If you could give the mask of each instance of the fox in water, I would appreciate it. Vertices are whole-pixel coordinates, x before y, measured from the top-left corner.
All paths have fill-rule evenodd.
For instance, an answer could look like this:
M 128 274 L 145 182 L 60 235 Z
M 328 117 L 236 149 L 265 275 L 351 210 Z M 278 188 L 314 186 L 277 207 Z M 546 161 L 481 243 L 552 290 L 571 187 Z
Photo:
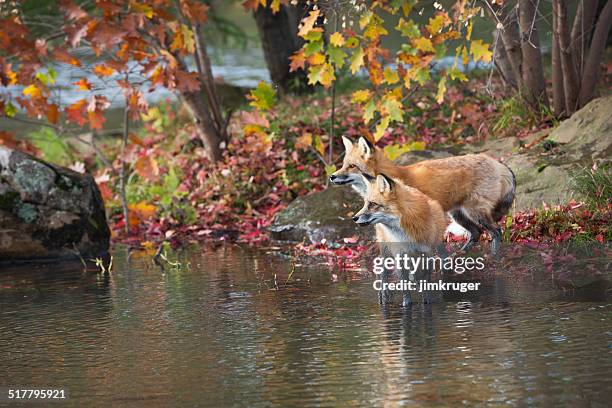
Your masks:
M 376 239 L 384 256 L 394 256 L 401 252 L 407 253 L 411 256 L 418 256 L 432 253 L 436 248 L 440 249 L 447 224 L 445 213 L 439 203 L 414 188 L 395 181 L 383 174 L 379 174 L 375 179 L 363 174 L 362 182 L 366 189 L 363 208 L 353 216 L 353 220 L 360 225 L 374 225 L 376 230 Z M 408 271 L 402 269 L 399 274 L 400 280 L 415 279 L 415 271 L 406 277 Z M 403 306 L 411 303 L 410 291 L 403 290 Z M 389 296 L 385 291 L 380 291 L 380 303 L 386 303 Z M 388 271 L 383 271 L 383 283 L 388 280 Z M 428 275 L 428 271 L 421 271 Z
M 344 135 L 342 139 L 346 150 L 342 167 L 330 176 L 331 183 L 339 185 L 351 185 L 363 198 L 367 193 L 367 184 L 361 176 L 375 177 L 380 174 L 384 174 L 390 179 L 394 179 L 418 190 L 439 203 L 444 211 L 449 212 L 455 221 L 470 233 L 470 238 L 460 250 L 468 250 L 477 242 L 484 229 L 492 236 L 492 254 L 496 253 L 500 247 L 502 234 L 498 222 L 510 209 L 515 197 L 516 181 L 513 173 L 507 166 L 484 154 L 473 154 L 423 161 L 407 166 L 398 166 L 386 157 L 383 150 L 374 146 L 362 136 L 355 145 Z

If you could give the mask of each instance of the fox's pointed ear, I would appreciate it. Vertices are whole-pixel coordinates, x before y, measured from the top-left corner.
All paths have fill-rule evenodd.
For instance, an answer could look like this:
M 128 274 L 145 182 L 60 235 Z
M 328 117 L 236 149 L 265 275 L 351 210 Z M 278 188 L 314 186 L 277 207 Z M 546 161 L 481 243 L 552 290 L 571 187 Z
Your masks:
M 386 176 L 382 174 L 378 175 L 376 181 L 377 187 L 380 193 L 388 193 L 393 191 L 394 185 L 394 181 Z
M 365 157 L 369 157 L 372 153 L 372 146 L 364 137 L 360 137 L 358 141 L 358 146 L 362 155 Z
M 353 149 L 353 145 L 352 143 L 347 137 L 343 136 L 342 135 L 342 139 L 346 152 L 347 153 L 348 153 Z

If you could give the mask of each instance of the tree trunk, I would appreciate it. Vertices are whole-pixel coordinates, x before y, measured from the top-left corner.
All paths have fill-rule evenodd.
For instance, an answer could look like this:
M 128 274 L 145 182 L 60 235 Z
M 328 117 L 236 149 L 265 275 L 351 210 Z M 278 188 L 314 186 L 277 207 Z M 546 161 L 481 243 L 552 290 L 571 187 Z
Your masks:
M 522 88 L 521 92 L 526 101 L 536 110 L 549 106 L 543 70 L 538 34 L 535 22 L 536 16 L 536 12 L 535 3 L 531 0 L 519 0 L 519 22 L 521 43 L 522 61 Z
M 307 8 L 305 1 L 300 1 L 297 6 L 282 5 L 278 13 L 273 13 L 269 7 L 258 7 L 254 15 L 257 24 L 267 66 L 273 83 L 284 93 L 297 90 L 302 91 L 308 89 L 307 80 L 305 71 L 289 72 L 290 61 L 289 57 L 302 47 L 304 41 L 297 35 L 299 22 Z
M 210 113 L 209 108 L 205 102 L 202 92 L 196 91 L 194 92 L 185 92 L 181 93 L 184 102 L 195 120 L 198 133 L 208 154 L 208 158 L 213 162 L 220 160 L 222 156 L 223 149 L 226 145 L 226 141 L 218 131 L 214 124 L 214 121 Z
M 496 24 L 501 22 L 503 27 L 500 31 L 502 42 L 514 77 L 519 88 L 522 88 L 522 71 L 521 67 L 522 63 L 521 45 L 516 7 L 502 6 L 491 5 L 491 9 L 487 8 L 490 14 L 495 13 L 493 17 Z
M 585 58 L 593 29 L 595 21 L 598 4 L 598 0 L 581 0 L 578 5 L 571 33 L 571 47 L 578 73 L 579 79 L 583 74 Z
M 518 84 L 507 53 L 504 44 L 503 44 L 499 30 L 495 30 L 493 34 L 494 40 L 494 56 L 493 60 L 495 65 L 499 72 L 502 79 L 506 85 L 515 89 L 518 89 Z
M 193 27 L 195 42 L 195 57 L 197 70 L 209 104 L 214 122 L 215 127 L 223 140 L 227 139 L 226 129 L 224 125 L 226 121 L 222 115 L 220 100 L 217 94 L 211 67 L 211 63 L 207 53 L 206 43 L 201 24 L 195 24 Z
M 555 27 L 560 53 L 560 58 L 563 77 L 563 83 L 565 98 L 565 112 L 569 117 L 577 108 L 577 103 L 579 88 L 579 81 L 571 52 L 571 48 L 569 28 L 569 21 L 567 15 L 567 2 L 562 0 L 553 0 L 553 6 L 556 12 L 552 19 L 556 21 Z
M 560 58 L 559 33 L 557 26 L 558 25 L 557 10 L 558 3 L 553 0 L 553 16 L 552 23 L 553 27 L 552 48 L 552 79 L 553 101 L 553 112 L 556 117 L 562 116 L 565 110 L 565 99 L 563 79 L 563 75 Z
M 612 1 L 608 1 L 602 11 L 596 24 L 587 58 L 585 64 L 584 72 L 580 89 L 579 102 L 580 107 L 584 106 L 594 97 L 595 85 L 597 84 L 601 71 L 600 67 L 608 36 L 612 23 Z

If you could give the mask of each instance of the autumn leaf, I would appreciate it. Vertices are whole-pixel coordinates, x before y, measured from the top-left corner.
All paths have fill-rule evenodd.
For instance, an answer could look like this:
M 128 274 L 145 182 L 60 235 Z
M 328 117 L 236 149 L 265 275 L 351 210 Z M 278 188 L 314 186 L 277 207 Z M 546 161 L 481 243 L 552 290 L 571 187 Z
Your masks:
M 247 11 L 256 11 L 260 6 L 262 7 L 266 7 L 267 1 L 268 0 L 246 0 L 242 2 L 244 9 Z
M 17 108 L 10 102 L 8 102 L 4 107 L 4 112 L 7 117 L 14 117 L 17 112 Z
M 128 206 L 129 212 L 130 226 L 136 227 L 143 221 L 149 220 L 156 216 L 157 211 L 157 207 L 144 201 L 142 201 L 136 204 L 129 204 Z
M 308 57 L 308 63 L 311 65 L 318 65 L 323 64 L 326 60 L 325 56 L 318 52 L 313 54 Z
M 390 117 L 388 116 L 384 116 L 386 117 L 382 117 L 375 129 L 374 136 L 375 141 L 379 140 L 383 137 L 386 130 L 389 126 L 390 122 Z
M 303 48 L 304 50 L 304 55 L 308 57 L 309 56 L 315 53 L 320 52 L 324 49 L 324 44 L 322 40 L 315 40 L 306 43 Z
M 36 86 L 37 85 L 32 84 L 23 89 L 23 94 L 32 98 L 37 98 L 41 96 L 42 96 L 42 94 L 41 89 Z
M 181 10 L 189 20 L 201 23 L 205 23 L 208 18 L 207 14 L 209 7 L 207 4 L 204 4 L 199 1 L 189 0 L 181 0 L 180 2 Z
M 73 85 L 76 85 L 79 90 L 84 90 L 88 91 L 92 89 L 92 85 L 84 78 L 83 78 L 78 81 L 73 83 Z
M 246 111 L 241 112 L 241 115 L 240 119 L 241 123 L 253 125 L 261 127 L 262 129 L 269 128 L 270 124 L 268 119 L 260 112 L 257 110 L 255 110 L 250 112 Z
M 302 19 L 297 36 L 304 37 L 313 29 L 317 19 L 320 13 L 320 9 L 315 10 L 311 10 L 308 16 Z
M 147 154 L 138 158 L 134 163 L 134 169 L 137 174 L 141 177 L 149 181 L 155 181 L 159 179 L 160 172 L 157 161 L 155 159 L 152 155 Z
M 385 154 L 389 159 L 393 161 L 400 157 L 403 154 L 412 151 L 417 151 L 424 150 L 425 146 L 425 143 L 421 141 L 414 141 L 416 142 L 409 143 L 402 145 L 395 144 L 384 146 L 383 150 Z
M 323 156 L 325 152 L 325 148 L 323 143 L 321 137 L 317 135 L 315 135 L 313 139 L 313 147 Z
M 446 93 L 446 77 L 442 77 L 439 82 L 438 85 L 436 96 L 436 100 L 439 105 L 443 102 L 445 93 Z
M 447 13 L 439 13 L 434 17 L 430 18 L 427 27 L 428 32 L 433 35 L 436 35 L 441 32 L 444 27 L 451 23 L 451 21 Z
M 350 70 L 353 75 L 357 73 L 364 63 L 364 51 L 362 47 L 359 47 L 353 54 L 350 59 Z
M 394 145 L 388 145 L 383 148 L 383 150 L 386 156 L 389 160 L 393 161 L 400 157 L 403 154 L 410 151 L 410 145 L 406 144 L 402 146 L 397 144 L 392 144 Z
M 247 97 L 250 101 L 249 105 L 254 107 L 260 110 L 264 111 L 268 110 L 272 108 L 276 102 L 276 93 L 272 86 L 264 81 L 260 81 L 256 89 L 252 89 Z
M 96 65 L 93 69 L 94 73 L 100 77 L 105 77 L 113 75 L 115 72 L 115 70 L 111 68 L 106 65 Z
M 180 24 L 179 29 L 175 32 L 170 48 L 173 51 L 181 51 L 191 53 L 195 52 L 195 40 L 193 32 L 188 26 L 184 24 Z
M 485 43 L 481 40 L 472 40 L 470 47 L 470 52 L 472 55 L 475 62 L 481 61 L 486 62 L 491 62 L 492 58 L 492 51 L 489 50 L 489 45 Z
M 132 132 L 129 132 L 128 136 L 128 140 L 132 143 L 139 146 L 143 146 L 145 145 L 142 139 Z
M 270 5 L 270 9 L 271 9 L 273 13 L 278 13 L 280 10 L 280 0 L 272 0 Z
M 308 76 L 309 84 L 314 85 L 318 83 L 322 84 L 326 88 L 330 87 L 332 83 L 335 78 L 335 74 L 332 65 L 328 63 L 324 63 L 324 64 L 316 66 L 312 66 L 309 68 L 309 72 Z
M 46 86 L 54 84 L 57 76 L 57 72 L 51 68 L 50 67 L 47 73 L 41 72 L 37 72 L 35 76 L 35 78 L 41 82 L 42 84 Z
M 347 57 L 347 53 L 345 52 L 340 48 L 333 46 L 329 46 L 327 50 L 327 53 L 329 57 L 331 63 L 335 65 L 338 69 L 343 67 Z
M 414 47 L 423 52 L 435 52 L 435 50 L 432 43 L 430 39 L 423 37 L 418 37 L 420 38 L 413 39 L 411 43 L 415 46 Z
M 144 4 L 139 3 L 134 1 L 130 1 L 130 7 L 134 12 L 141 13 L 150 19 L 153 18 L 154 14 L 153 8 L 150 5 Z
M 388 31 L 382 26 L 382 22 L 380 22 L 377 17 L 376 21 L 372 20 L 368 25 L 364 32 L 364 37 L 371 40 L 378 40 L 382 36 L 388 34 Z
M 87 100 L 82 99 L 65 108 L 66 117 L 66 121 L 70 123 L 74 123 L 80 125 L 78 126 L 83 126 L 87 120 L 84 115 L 86 110 Z
M 59 112 L 58 105 L 56 104 L 52 104 L 48 106 L 47 114 L 46 112 L 47 119 L 51 124 L 55 124 L 58 122 L 59 116 Z
M 384 80 L 387 84 L 391 85 L 396 83 L 399 82 L 399 76 L 396 70 L 390 69 L 392 68 L 386 67 L 383 74 Z
M 403 122 L 403 108 L 401 102 L 393 96 L 389 95 L 385 95 L 381 102 L 381 113 L 386 116 L 388 116 L 391 120 L 399 122 Z
M 465 39 L 470 42 L 473 29 L 473 20 L 470 20 L 470 21 L 468 24 L 466 31 Z
M 359 39 L 353 36 L 351 37 L 349 37 L 346 42 L 345 45 L 346 48 L 356 48 L 359 44 Z
M 298 70 L 299 69 L 304 69 L 306 60 L 303 47 L 288 58 L 291 60 L 290 67 L 290 72 L 293 72 Z
M 373 99 L 371 99 L 365 104 L 364 109 L 363 118 L 365 123 L 369 123 L 373 118 L 376 110 L 376 104 Z
M 336 47 L 341 47 L 345 44 L 345 40 L 341 33 L 337 32 L 334 32 L 330 37 L 330 44 Z
M 300 136 L 301 137 L 296 138 L 295 144 L 295 148 L 297 149 L 306 150 L 312 145 L 313 137 L 312 139 L 312 134 L 308 132 L 304 133 Z
M 337 170 L 336 165 L 332 164 L 332 165 L 325 166 L 325 171 L 327 176 L 331 176 Z
M 420 36 L 420 32 L 417 25 L 411 20 L 407 21 L 400 17 L 398 24 L 395 28 L 400 32 L 402 36 L 412 39 L 412 38 L 416 38 Z
M 104 116 L 102 111 L 98 110 L 94 111 L 89 111 L 87 112 L 89 124 L 89 127 L 93 130 L 99 130 L 103 129 L 103 124 L 104 124 L 106 120 Z
M 449 75 L 452 81 L 457 79 L 461 81 L 466 81 L 468 80 L 467 76 L 456 67 L 454 67 L 449 70 Z
M 352 95 L 352 102 L 357 103 L 362 103 L 367 101 L 371 98 L 372 94 L 371 91 L 367 90 L 357 90 L 359 91 L 355 91 Z

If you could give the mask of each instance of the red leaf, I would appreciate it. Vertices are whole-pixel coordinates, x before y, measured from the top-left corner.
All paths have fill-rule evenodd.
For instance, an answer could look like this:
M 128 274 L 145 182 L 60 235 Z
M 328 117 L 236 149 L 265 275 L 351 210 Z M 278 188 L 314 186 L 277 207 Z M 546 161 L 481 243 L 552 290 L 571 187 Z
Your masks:
M 83 126 L 87 120 L 84 115 L 86 110 L 87 101 L 84 99 L 82 99 L 69 106 L 65 108 L 66 117 L 66 121 L 70 123 L 75 123 L 79 125 L 79 126 Z

